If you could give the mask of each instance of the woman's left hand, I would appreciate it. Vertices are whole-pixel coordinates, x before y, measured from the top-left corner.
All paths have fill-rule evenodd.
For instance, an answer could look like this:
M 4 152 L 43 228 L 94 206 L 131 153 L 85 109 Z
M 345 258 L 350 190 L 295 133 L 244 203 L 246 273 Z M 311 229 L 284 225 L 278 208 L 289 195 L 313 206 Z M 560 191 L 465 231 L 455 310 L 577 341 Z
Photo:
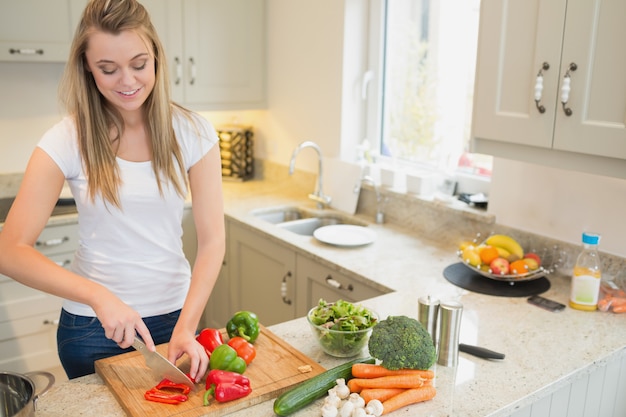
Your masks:
M 177 332 L 175 328 L 168 346 L 168 360 L 175 364 L 178 359 L 184 354 L 187 354 L 190 360 L 190 366 L 189 375 L 195 382 L 203 378 L 208 368 L 209 362 L 209 358 L 204 347 L 196 340 L 195 335 L 185 332 Z

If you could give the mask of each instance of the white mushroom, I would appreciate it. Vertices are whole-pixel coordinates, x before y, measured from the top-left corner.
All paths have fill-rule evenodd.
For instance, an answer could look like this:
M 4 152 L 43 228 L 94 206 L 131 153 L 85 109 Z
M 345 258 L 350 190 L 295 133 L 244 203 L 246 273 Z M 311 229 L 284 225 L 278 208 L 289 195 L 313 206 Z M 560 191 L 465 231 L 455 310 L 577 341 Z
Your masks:
M 328 396 L 325 398 L 324 403 L 326 405 L 332 406 L 336 408 L 339 408 L 341 404 L 341 400 L 338 396 L 335 388 L 328 390 Z
M 355 408 L 353 411 L 352 416 L 350 417 L 367 417 L 366 410 L 365 412 L 364 408 Z
M 356 408 L 364 408 L 365 406 L 365 400 L 357 393 L 353 393 L 349 395 L 349 401 L 354 403 Z
M 330 404 L 325 404 L 322 408 L 322 417 L 337 417 L 339 412 L 337 407 L 334 406 Z
M 340 411 L 340 416 L 343 417 L 352 417 L 352 413 L 355 407 L 353 402 L 348 401 L 343 404 L 343 405 Z
M 383 406 L 381 401 L 375 399 L 368 402 L 366 407 L 365 408 L 366 413 L 372 415 L 376 417 L 380 417 L 382 415 L 383 411 Z
M 335 387 L 337 395 L 339 398 L 344 399 L 348 398 L 350 394 L 350 390 L 346 384 L 345 379 L 341 378 L 336 380 L 336 387 Z

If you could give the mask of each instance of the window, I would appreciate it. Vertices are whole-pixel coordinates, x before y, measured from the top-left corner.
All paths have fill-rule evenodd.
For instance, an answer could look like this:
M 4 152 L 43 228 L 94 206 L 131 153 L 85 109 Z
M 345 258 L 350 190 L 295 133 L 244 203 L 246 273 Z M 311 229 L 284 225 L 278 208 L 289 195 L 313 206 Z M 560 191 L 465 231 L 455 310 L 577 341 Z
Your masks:
M 397 164 L 410 164 L 442 171 L 459 170 L 472 174 L 491 175 L 491 157 L 469 153 L 474 77 L 478 34 L 479 0 L 381 0 L 374 13 L 380 12 L 380 32 L 374 35 L 373 50 L 380 51 L 371 54 L 378 63 L 380 78 L 376 84 L 380 87 L 378 105 L 370 108 L 378 122 L 368 126 L 368 139 L 377 144 L 382 160 Z

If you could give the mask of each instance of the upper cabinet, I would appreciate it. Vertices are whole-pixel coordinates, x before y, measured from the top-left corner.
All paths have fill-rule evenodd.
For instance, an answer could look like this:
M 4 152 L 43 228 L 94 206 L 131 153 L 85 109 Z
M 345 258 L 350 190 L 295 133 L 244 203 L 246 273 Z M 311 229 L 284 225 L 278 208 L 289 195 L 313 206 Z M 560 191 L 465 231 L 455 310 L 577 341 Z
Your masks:
M 175 101 L 197 110 L 213 110 L 259 108 L 265 106 L 265 0 L 167 0 L 145 0 L 141 2 L 146 6 L 165 47 L 169 62 L 173 97 Z
M 626 50 L 620 42 L 626 38 L 626 26 L 622 23 L 626 12 L 626 3 L 622 0 L 482 0 L 474 105 L 473 134 L 474 151 L 523 161 L 547 164 L 552 166 L 626 178 L 626 73 Z
M 84 2 L 80 0 L 0 0 L 0 61 L 27 62 L 66 62 L 68 55 L 75 28 L 80 18 Z
M 195 110 L 219 110 L 260 108 L 265 106 L 265 60 L 266 0 L 139 0 L 147 9 L 164 45 L 170 69 L 173 100 Z M 66 62 L 72 38 L 87 0 L 0 0 L 0 61 Z

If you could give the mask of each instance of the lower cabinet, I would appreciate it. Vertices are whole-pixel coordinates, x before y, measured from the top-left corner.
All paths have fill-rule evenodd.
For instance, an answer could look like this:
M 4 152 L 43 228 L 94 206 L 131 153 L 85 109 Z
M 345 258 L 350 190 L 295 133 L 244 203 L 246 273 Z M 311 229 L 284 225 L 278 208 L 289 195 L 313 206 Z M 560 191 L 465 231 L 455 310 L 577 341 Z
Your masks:
M 0 369 L 21 373 L 44 369 L 60 367 L 56 344 L 56 333 L 62 300 L 55 296 L 28 287 L 8 277 L 0 275 Z M 69 267 L 75 250 L 78 246 L 78 223 L 73 223 L 45 227 L 35 246 L 38 250 L 63 267 Z
M 296 317 L 295 293 L 295 278 L 296 256 L 295 252 L 287 247 L 271 240 L 263 234 L 237 224 L 231 223 L 229 227 L 229 273 L 230 289 L 233 302 L 233 310 L 248 310 L 256 313 L 261 323 L 266 326 L 283 322 Z
M 384 294 L 384 292 L 366 285 L 365 284 L 322 264 L 304 256 L 298 254 L 297 261 L 297 277 L 298 281 L 297 292 L 298 296 L 296 305 L 297 309 L 296 313 L 298 317 L 306 315 L 311 308 L 317 305 L 321 298 L 328 302 L 333 302 L 341 299 L 350 302 L 357 302 Z
M 384 292 L 369 286 L 344 274 L 340 273 L 334 268 L 322 264 L 302 253 L 297 253 L 287 245 L 271 239 L 265 234 L 240 225 L 231 224 L 229 230 L 229 278 L 233 311 L 243 309 L 255 312 L 263 325 L 272 325 L 303 316 L 322 298 L 328 301 L 335 301 L 339 299 L 355 302 L 384 294 Z
M 226 229 L 226 251 L 220 272 L 207 304 L 204 315 L 203 320 L 201 324 L 203 329 L 207 327 L 220 329 L 224 327 L 233 313 L 231 306 L 230 284 L 229 275 L 230 277 L 229 264 L 230 266 L 228 245 L 229 239 L 229 222 L 227 221 L 225 225 Z

